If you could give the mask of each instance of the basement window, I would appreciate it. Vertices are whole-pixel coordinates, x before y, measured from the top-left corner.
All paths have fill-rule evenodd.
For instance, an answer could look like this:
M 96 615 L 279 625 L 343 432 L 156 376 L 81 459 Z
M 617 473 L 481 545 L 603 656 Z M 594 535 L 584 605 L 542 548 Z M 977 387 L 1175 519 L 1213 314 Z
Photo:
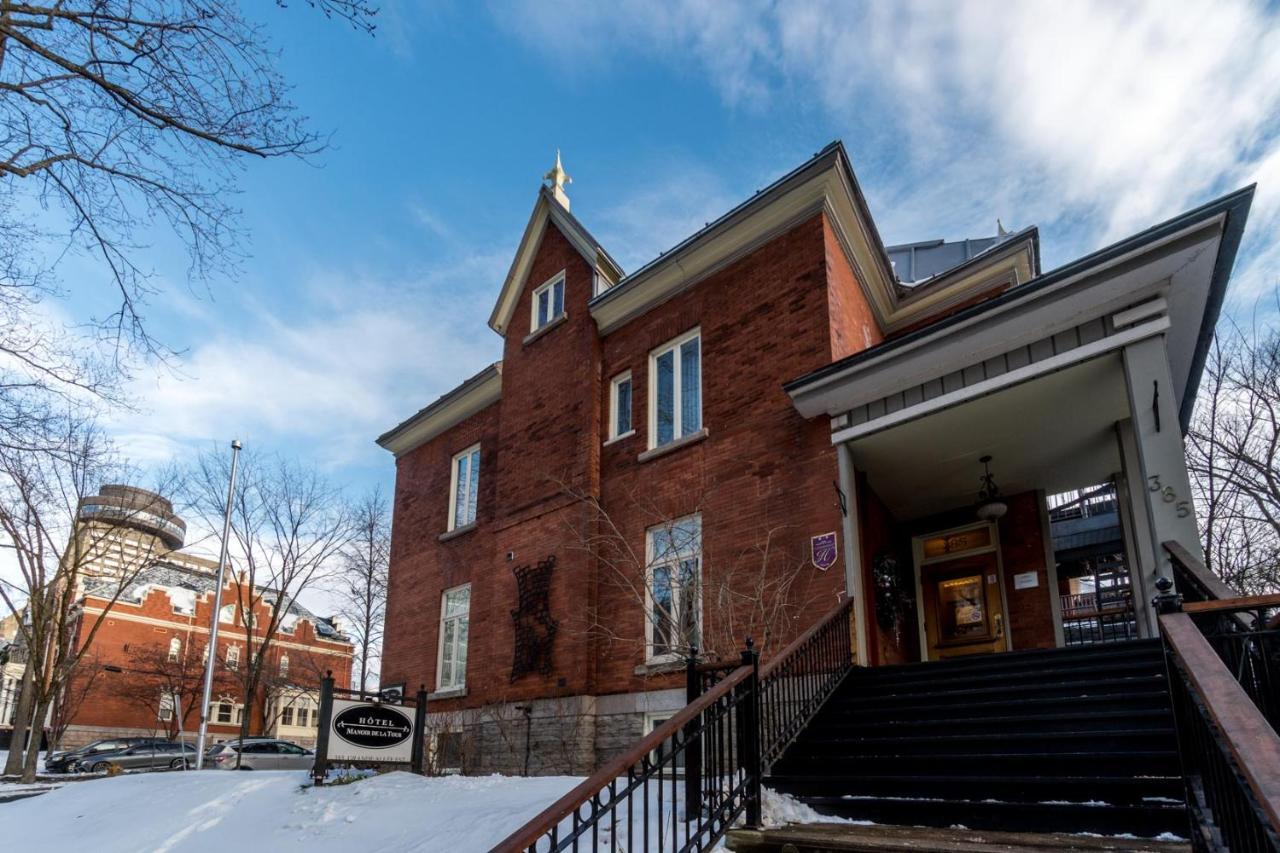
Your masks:
M 531 333 L 536 332 L 564 314 L 564 300 L 565 274 L 563 270 L 535 290 L 532 297 L 532 304 Z

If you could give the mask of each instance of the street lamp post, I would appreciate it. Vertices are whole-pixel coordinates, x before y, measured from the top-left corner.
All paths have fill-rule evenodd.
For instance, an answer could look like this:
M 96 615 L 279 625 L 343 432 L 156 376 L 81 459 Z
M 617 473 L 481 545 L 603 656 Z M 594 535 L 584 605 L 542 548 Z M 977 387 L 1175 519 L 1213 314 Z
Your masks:
M 202 769 L 203 765 L 214 669 L 217 658 L 216 654 L 223 586 L 227 562 L 231 519 L 239 453 L 242 447 L 238 439 L 231 442 L 232 453 L 228 491 L 224 515 L 224 521 L 208 643 L 207 647 L 200 719 L 196 748 L 196 770 Z

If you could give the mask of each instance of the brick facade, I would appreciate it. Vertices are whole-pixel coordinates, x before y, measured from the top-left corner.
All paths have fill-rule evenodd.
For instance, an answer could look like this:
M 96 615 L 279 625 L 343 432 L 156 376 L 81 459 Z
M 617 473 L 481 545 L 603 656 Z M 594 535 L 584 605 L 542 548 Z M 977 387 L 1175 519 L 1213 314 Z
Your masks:
M 382 667 L 382 683 L 437 688 L 442 595 L 453 586 L 472 585 L 465 689 L 432 693 L 430 712 L 435 731 L 467 734 L 466 770 L 520 771 L 525 737 L 537 747 L 533 770 L 576 772 L 591 768 L 640 734 L 645 721 L 683 706 L 681 672 L 645 659 L 647 529 L 695 513 L 701 517 L 701 652 L 714 659 L 735 656 L 748 635 L 767 657 L 812 624 L 846 593 L 843 556 L 825 573 L 810 563 L 810 537 L 834 531 L 843 536 L 837 456 L 827 418 L 803 419 L 784 390 L 784 383 L 882 342 L 886 337 L 827 209 L 798 218 L 679 289 L 601 332 L 592 295 L 600 273 L 573 234 L 548 221 L 514 292 L 505 290 L 494 315 L 513 304 L 495 328 L 504 328 L 500 397 L 405 446 L 385 443 L 417 422 L 413 418 L 379 440 L 397 453 L 391 571 Z M 660 450 L 650 450 L 650 354 L 696 328 L 701 336 L 701 432 Z M 554 560 L 549 614 L 558 622 L 549 671 L 513 677 L 517 591 L 513 568 Z M 479 443 L 480 485 L 475 524 L 446 533 L 453 455 Z M 865 568 L 878 547 L 897 549 L 910 567 L 909 541 L 885 507 L 872 504 L 860 561 Z M 534 290 L 563 271 L 565 317 L 532 334 L 529 321 Z M 633 432 L 608 441 L 611 379 L 630 371 Z M 915 659 L 918 649 L 888 641 L 872 627 L 872 663 Z M 1013 623 L 1020 646 L 1040 643 L 1038 614 Z M 1044 542 L 1023 542 L 1029 564 L 1037 547 L 1043 569 Z M 1032 517 L 1015 505 L 1015 536 Z
M 90 645 L 66 692 L 71 719 L 62 743 L 67 748 L 101 737 L 123 735 L 168 736 L 193 735 L 198 726 L 205 653 L 212 616 L 212 592 L 192 596 L 186 591 L 151 585 L 136 601 L 124 595 L 112 605 L 110 599 L 87 593 L 74 640 L 76 650 Z M 349 641 L 319 636 L 312 621 L 302 618 L 272 639 L 263 669 L 263 683 L 249 708 L 250 734 L 275 734 L 309 745 L 315 741 L 314 725 L 282 727 L 281 715 L 269 695 L 299 703 L 318 693 L 319 679 L 331 669 L 337 686 L 349 687 L 353 649 Z M 220 622 L 213 694 L 214 706 L 224 699 L 237 708 L 243 703 L 242 677 L 248 664 L 245 629 L 238 616 L 233 623 Z M 234 717 L 231 724 L 220 724 L 211 716 L 209 731 L 214 741 L 240 733 Z M 178 691 L 180 715 L 162 719 L 161 694 Z M 239 582 L 232 577 L 223 588 L 223 606 L 238 601 Z M 259 625 L 267 623 L 269 608 L 260 602 L 255 617 Z M 233 670 L 228 652 L 238 647 L 239 661 Z M 256 629 L 255 649 L 261 641 L 261 629 Z M 288 656 L 287 669 L 282 669 L 282 658 Z

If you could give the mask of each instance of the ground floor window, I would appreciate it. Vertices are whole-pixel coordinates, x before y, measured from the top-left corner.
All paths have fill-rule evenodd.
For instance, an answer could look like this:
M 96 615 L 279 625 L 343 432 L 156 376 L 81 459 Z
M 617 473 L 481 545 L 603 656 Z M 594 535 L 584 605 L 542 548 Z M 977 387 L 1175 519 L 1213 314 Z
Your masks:
M 690 648 L 699 644 L 701 623 L 701 568 L 702 538 L 701 515 L 692 515 L 651 528 L 647 533 L 648 566 L 646 636 L 649 661 L 670 659 L 688 654 Z
M 439 660 L 437 685 L 440 690 L 459 689 L 465 686 L 465 678 L 468 640 L 469 618 L 470 584 L 448 590 L 443 594 L 441 615 Z

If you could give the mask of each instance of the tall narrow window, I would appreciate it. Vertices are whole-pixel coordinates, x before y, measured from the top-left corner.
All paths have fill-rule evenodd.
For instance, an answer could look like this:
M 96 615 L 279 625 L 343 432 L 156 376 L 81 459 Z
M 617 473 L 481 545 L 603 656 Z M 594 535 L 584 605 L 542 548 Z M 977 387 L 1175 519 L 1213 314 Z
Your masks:
M 240 660 L 240 648 L 237 646 L 231 646 L 227 652 L 225 660 L 225 665 L 228 670 L 237 670 Z
M 170 692 L 162 692 L 160 698 L 158 713 L 158 719 L 162 721 L 169 721 L 173 719 L 175 712 L 176 703 L 174 694 Z
M 565 280 L 563 270 L 534 291 L 532 301 L 531 333 L 537 331 L 564 314 L 564 292 Z
M 438 677 L 438 690 L 457 689 L 465 687 L 465 677 L 468 641 L 470 586 L 466 585 L 446 591 L 443 596 L 441 617 Z
M 476 445 L 454 456 L 452 462 L 448 531 L 474 524 L 476 517 L 480 462 L 480 446 Z
M 176 662 L 180 659 L 181 651 L 181 640 L 175 636 L 169 641 L 168 656 L 168 662 Z
M 279 674 L 282 679 L 288 676 L 290 662 L 287 654 L 281 656 L 279 663 Z
M 701 363 L 700 330 L 696 329 L 650 353 L 650 404 L 649 447 L 658 447 L 697 432 L 702 428 L 701 407 Z
M 631 373 L 628 371 L 614 378 L 611 383 L 610 400 L 610 418 L 608 439 L 613 439 L 632 433 L 632 384 Z
M 661 660 L 686 655 L 691 647 L 699 644 L 701 616 L 700 576 L 701 572 L 701 516 L 693 515 L 650 528 L 647 534 L 647 545 L 649 566 L 648 603 L 646 626 L 649 660 Z

